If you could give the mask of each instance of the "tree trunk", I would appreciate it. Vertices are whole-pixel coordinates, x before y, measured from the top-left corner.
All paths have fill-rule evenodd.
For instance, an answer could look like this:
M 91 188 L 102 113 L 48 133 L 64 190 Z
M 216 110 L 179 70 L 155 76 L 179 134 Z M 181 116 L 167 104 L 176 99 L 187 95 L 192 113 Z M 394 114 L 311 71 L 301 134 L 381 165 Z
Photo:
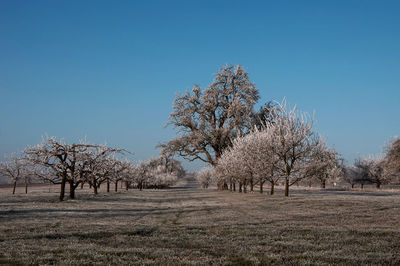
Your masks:
M 229 189 L 232 193 L 233 187 L 232 182 L 230 181 Z
M 107 192 L 110 192 L 110 182 L 108 178 L 107 181 Z
M 362 190 L 364 188 L 364 184 L 362 182 L 361 187 Z
M 98 193 L 98 188 L 96 184 L 93 184 L 94 194 L 97 195 Z
M 285 196 L 289 196 L 289 179 L 290 178 L 286 177 L 285 182 Z
M 254 192 L 254 187 L 253 178 L 251 178 L 250 181 L 250 192 Z
M 247 184 L 246 179 L 243 184 L 243 192 L 246 193 L 247 193 Z
M 242 184 L 243 183 L 239 182 L 239 191 L 241 194 L 242 190 Z
M 69 190 L 70 194 L 70 199 L 75 199 L 75 188 L 77 187 L 75 187 L 73 182 L 69 182 L 70 186 L 70 192 Z
M 139 190 L 142 191 L 143 185 L 141 181 L 139 185 Z
M 16 189 L 17 181 L 14 181 L 13 188 L 13 193 L 11 194 L 15 194 Z
M 275 183 L 273 182 L 271 182 L 270 187 L 270 195 L 273 195 L 274 193 L 274 187 Z
M 118 180 L 116 180 L 115 183 L 115 192 L 119 191 L 118 190 Z
M 237 183 L 233 182 L 233 191 L 236 191 L 236 184 Z
M 129 185 L 128 181 L 125 181 L 125 189 L 128 190 L 129 186 Z M 121 182 L 121 184 L 122 184 L 122 183 Z
M 60 193 L 59 198 L 60 201 L 63 201 L 65 194 L 65 193 L 66 177 L 63 177 L 61 183 Z
M 381 182 L 378 181 L 376 184 L 376 188 L 379 189 L 380 189 L 381 185 Z
M 29 193 L 28 192 L 28 182 L 25 181 L 25 194 Z
M 85 188 L 84 187 L 84 182 L 82 182 L 81 185 L 81 189 Z
M 262 195 L 263 191 L 263 184 L 261 176 L 259 179 L 260 187 L 260 192 Z
M 322 180 L 321 183 L 321 188 L 325 189 L 326 187 L 326 180 Z
M 354 184 L 351 184 L 351 188 L 354 188 Z

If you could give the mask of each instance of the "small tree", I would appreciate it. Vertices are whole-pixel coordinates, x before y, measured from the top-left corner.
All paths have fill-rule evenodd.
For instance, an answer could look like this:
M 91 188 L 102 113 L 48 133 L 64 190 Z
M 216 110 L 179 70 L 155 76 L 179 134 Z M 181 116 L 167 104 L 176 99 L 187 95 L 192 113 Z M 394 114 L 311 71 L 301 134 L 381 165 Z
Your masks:
M 277 167 L 279 163 L 278 157 L 273 152 L 274 147 L 272 146 L 273 142 L 272 138 L 273 136 L 272 131 L 264 130 L 258 130 L 257 127 L 254 131 L 242 137 L 236 138 L 234 141 L 233 148 L 238 154 L 239 158 L 241 158 L 243 170 L 247 170 L 248 176 L 252 177 L 253 176 L 257 177 L 260 190 L 260 193 L 263 193 L 263 185 L 265 181 L 269 181 L 271 185 L 271 195 L 274 194 L 274 187 L 280 178 L 280 175 L 277 175 Z
M 265 130 L 270 132 L 272 144 L 272 153 L 277 157 L 279 162 L 277 166 L 277 170 L 279 175 L 283 176 L 285 183 L 285 196 L 289 196 L 289 187 L 306 177 L 302 173 L 307 164 L 306 163 L 309 159 L 313 151 L 319 144 L 320 139 L 316 135 L 312 129 L 312 125 L 313 119 L 307 114 L 302 112 L 298 112 L 295 107 L 291 108 L 287 106 L 285 100 L 274 108 L 274 121 L 267 124 Z
M 138 163 L 134 169 L 133 176 L 134 177 L 133 179 L 140 191 L 145 187 L 150 177 L 149 174 L 150 170 L 147 164 L 146 164 L 142 162 Z
M 207 167 L 203 167 L 196 175 L 196 179 L 201 185 L 203 189 L 205 189 L 209 187 L 209 186 L 212 182 L 213 172 L 214 172 L 212 168 Z
M 351 185 L 351 188 L 355 188 L 354 187 L 362 178 L 362 174 L 359 169 L 354 166 L 346 166 L 344 167 L 343 168 L 343 180 Z
M 340 174 L 340 170 L 338 154 L 332 149 L 326 146 L 326 142 L 323 140 L 321 138 L 317 145 L 315 146 L 310 155 L 310 159 L 305 162 L 304 173 L 305 177 L 310 179 L 314 178 L 320 181 L 321 188 L 326 188 L 326 182 L 330 179 L 332 180 L 337 178 Z
M 359 169 L 361 180 L 365 183 L 372 183 L 376 184 L 376 188 L 380 188 L 382 184 L 387 184 L 390 180 L 390 175 L 385 174 L 384 171 L 384 162 L 385 164 L 384 158 L 375 158 L 369 157 L 371 158 L 360 159 L 360 158 L 355 161 L 355 167 Z
M 17 183 L 18 182 L 22 179 L 25 179 L 26 193 L 27 191 L 27 179 L 28 177 L 26 171 L 26 162 L 22 157 L 17 155 L 18 154 L 12 154 L 12 155 L 8 157 L 6 162 L 0 162 L 0 174 L 10 179 L 13 185 L 13 189 L 12 194 L 15 194 L 16 187 Z

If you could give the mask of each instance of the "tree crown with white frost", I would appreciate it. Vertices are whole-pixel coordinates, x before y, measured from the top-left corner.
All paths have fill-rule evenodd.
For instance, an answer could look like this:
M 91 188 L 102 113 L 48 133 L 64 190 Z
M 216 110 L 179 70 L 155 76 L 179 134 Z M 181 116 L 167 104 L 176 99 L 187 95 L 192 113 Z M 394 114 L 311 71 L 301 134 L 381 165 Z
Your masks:
M 259 98 L 258 91 L 255 87 L 254 83 L 250 83 L 248 75 L 240 65 L 235 66 L 231 65 L 222 67 L 216 75 L 212 84 L 207 88 L 203 90 L 197 85 L 192 89 L 191 94 L 188 90 L 185 94 L 176 97 L 173 106 L 173 111 L 170 115 L 168 125 L 173 125 L 178 131 L 179 136 L 165 144 L 159 145 L 164 149 L 178 154 L 186 159 L 192 161 L 198 159 L 214 166 L 224 150 L 232 144 L 232 139 L 236 136 L 241 134 L 245 129 L 250 127 L 251 117 L 254 105 Z

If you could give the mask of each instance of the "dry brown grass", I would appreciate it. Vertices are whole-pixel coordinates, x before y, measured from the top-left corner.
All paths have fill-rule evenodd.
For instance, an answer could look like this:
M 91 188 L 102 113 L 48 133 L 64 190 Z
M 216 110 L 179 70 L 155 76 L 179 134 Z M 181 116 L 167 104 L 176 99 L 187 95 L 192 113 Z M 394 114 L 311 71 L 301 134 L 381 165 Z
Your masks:
M 27 195 L 21 193 L 11 196 L 10 189 L 0 188 L 0 264 L 117 264 L 220 264 L 247 265 L 260 264 L 329 265 L 400 264 L 400 194 L 389 192 L 294 190 L 289 198 L 284 198 L 280 191 L 274 196 L 253 193 L 243 194 L 199 189 L 191 180 L 175 189 L 141 191 L 133 190 L 107 194 L 103 192 L 96 196 L 91 195 L 89 190 L 77 190 L 77 199 L 58 203 L 55 186 L 49 191 L 48 187 L 36 187 Z

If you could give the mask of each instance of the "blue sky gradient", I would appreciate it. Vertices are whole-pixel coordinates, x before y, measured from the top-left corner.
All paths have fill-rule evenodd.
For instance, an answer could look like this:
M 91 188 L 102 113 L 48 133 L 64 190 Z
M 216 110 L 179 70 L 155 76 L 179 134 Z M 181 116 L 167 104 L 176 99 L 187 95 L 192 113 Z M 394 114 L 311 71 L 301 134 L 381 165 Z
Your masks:
M 158 142 L 170 140 L 175 134 L 172 128 L 165 128 L 175 95 L 197 84 L 204 88 L 211 83 L 213 74 L 224 64 L 242 64 L 261 93 L 260 104 L 285 97 L 289 103 L 296 104 L 302 110 L 316 113 L 316 128 L 350 163 L 356 156 L 378 153 L 387 140 L 400 133 L 400 1 L 172 1 L 12 1 L 2 0 L 0 7 L 0 157 L 39 142 L 45 133 L 73 142 L 85 136 L 93 143 L 102 143 L 125 148 L 135 153 L 135 159 L 142 161 L 159 153 L 155 148 Z M 191 169 L 196 169 L 199 164 L 187 165 Z

